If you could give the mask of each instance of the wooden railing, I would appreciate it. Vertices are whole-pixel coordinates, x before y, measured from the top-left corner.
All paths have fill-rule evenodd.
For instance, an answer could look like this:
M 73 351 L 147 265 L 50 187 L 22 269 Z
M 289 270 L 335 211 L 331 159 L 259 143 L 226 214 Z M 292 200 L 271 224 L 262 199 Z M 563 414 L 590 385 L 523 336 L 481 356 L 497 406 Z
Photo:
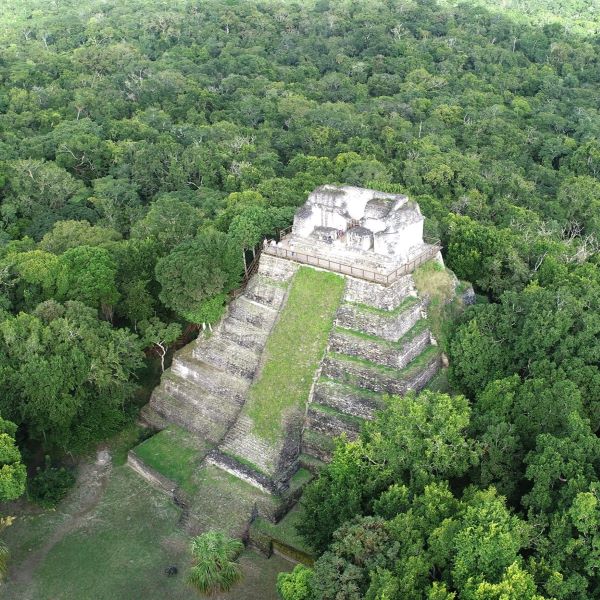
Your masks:
M 263 248 L 263 252 L 282 258 L 344 274 L 388 286 L 402 276 L 410 273 L 420 265 L 434 257 L 441 249 L 441 244 L 437 240 L 406 263 L 399 266 L 392 272 L 386 274 L 356 266 L 339 261 L 324 258 L 302 252 L 293 251 L 279 246 L 268 244 Z

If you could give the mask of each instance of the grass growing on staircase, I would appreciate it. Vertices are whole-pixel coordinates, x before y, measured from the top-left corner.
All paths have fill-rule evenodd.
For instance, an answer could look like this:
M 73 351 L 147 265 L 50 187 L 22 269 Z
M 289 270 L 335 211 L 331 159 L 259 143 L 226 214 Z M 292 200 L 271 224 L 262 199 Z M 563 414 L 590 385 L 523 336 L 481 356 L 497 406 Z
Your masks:
M 253 420 L 255 433 L 265 439 L 278 440 L 282 434 L 282 425 L 286 411 L 302 407 L 308 398 L 314 375 L 325 349 L 336 310 L 342 298 L 345 283 L 343 277 L 302 266 L 294 277 L 287 302 L 267 342 L 266 349 L 266 359 L 258 381 L 251 387 L 247 414 Z

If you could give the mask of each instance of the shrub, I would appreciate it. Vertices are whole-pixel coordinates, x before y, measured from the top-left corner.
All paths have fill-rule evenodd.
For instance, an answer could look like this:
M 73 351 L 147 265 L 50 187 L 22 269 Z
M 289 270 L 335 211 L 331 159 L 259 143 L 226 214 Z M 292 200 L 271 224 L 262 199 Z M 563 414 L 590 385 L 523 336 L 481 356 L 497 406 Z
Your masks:
M 52 467 L 50 459 L 47 455 L 44 469 L 38 467 L 37 473 L 29 483 L 28 494 L 31 499 L 45 508 L 53 508 L 64 498 L 70 489 L 75 483 L 76 478 L 72 471 L 62 467 Z

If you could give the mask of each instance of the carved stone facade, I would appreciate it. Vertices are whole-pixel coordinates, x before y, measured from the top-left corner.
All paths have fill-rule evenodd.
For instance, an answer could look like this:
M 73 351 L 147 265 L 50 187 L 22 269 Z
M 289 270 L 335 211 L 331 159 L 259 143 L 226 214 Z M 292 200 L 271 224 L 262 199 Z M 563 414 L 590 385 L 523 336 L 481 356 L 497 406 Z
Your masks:
M 396 257 L 406 260 L 414 249 L 423 245 L 423 217 L 417 204 L 409 200 L 407 196 L 351 186 L 340 186 L 325 185 L 318 188 L 310 194 L 306 204 L 296 213 L 292 232 L 295 236 L 332 244 L 347 250 L 350 256 L 355 251 L 370 253 L 384 257 Z

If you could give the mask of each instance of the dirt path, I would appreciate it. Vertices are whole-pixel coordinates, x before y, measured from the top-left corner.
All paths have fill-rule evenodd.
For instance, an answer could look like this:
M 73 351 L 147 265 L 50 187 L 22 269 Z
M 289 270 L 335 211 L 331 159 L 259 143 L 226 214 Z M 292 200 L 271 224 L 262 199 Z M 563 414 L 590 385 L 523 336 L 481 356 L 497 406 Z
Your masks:
M 59 510 L 67 517 L 56 529 L 43 546 L 30 554 L 20 563 L 15 565 L 10 569 L 8 580 L 9 587 L 19 591 L 18 597 L 22 600 L 33 600 L 34 588 L 34 574 L 53 547 L 67 535 L 83 525 L 91 512 L 97 506 L 105 491 L 112 465 L 110 452 L 103 448 L 97 451 L 96 460 L 92 463 L 80 463 L 76 487 Z

